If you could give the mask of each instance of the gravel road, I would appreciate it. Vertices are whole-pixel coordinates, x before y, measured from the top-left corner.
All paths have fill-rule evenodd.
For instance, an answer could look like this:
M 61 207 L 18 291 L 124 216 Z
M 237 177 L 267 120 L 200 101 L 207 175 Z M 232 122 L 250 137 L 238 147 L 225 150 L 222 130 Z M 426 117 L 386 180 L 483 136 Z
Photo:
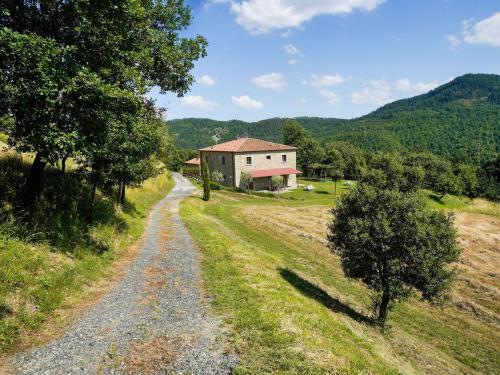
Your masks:
M 210 374 L 229 374 L 236 360 L 224 352 L 224 336 L 221 321 L 210 313 L 209 302 L 200 285 L 200 274 L 199 255 L 178 213 L 180 201 L 193 192 L 194 188 L 190 182 L 179 174 L 173 174 L 176 184 L 171 193 L 153 208 L 140 252 L 130 265 L 123 279 L 98 303 L 72 324 L 65 335 L 54 341 L 28 352 L 17 354 L 12 361 L 12 366 L 21 374 Z

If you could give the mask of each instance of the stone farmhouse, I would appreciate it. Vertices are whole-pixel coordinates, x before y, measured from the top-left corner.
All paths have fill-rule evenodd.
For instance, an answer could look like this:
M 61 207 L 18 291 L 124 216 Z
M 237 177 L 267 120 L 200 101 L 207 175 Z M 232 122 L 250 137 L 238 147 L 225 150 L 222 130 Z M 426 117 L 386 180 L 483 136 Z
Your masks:
M 262 140 L 251 138 L 238 138 L 234 140 L 200 149 L 200 156 L 201 160 L 207 162 L 210 171 L 220 171 L 224 177 L 223 185 L 231 187 L 236 187 L 245 188 L 240 181 L 242 173 L 251 173 L 253 180 L 251 188 L 255 190 L 271 190 L 271 176 L 283 176 L 284 180 L 284 185 L 289 188 L 297 188 L 297 180 L 296 175 L 302 173 L 296 169 L 296 148 L 294 147 Z

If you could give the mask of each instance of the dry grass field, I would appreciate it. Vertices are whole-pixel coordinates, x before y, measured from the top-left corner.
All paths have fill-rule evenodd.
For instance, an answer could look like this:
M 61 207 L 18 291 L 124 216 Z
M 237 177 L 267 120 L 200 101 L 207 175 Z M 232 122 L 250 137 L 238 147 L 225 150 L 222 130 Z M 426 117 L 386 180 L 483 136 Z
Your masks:
M 500 366 L 500 302 L 498 289 L 500 262 L 500 221 L 496 205 L 487 204 L 484 208 L 490 215 L 468 213 L 476 203 L 472 202 L 462 211 L 455 210 L 455 221 L 463 255 L 458 267 L 460 272 L 449 303 L 443 308 L 433 307 L 415 298 L 410 302 L 398 305 L 390 314 L 388 333 L 382 334 L 371 322 L 370 293 L 362 284 L 344 278 L 338 259 L 327 247 L 326 236 L 327 223 L 333 218 L 330 209 L 335 197 L 321 193 L 302 200 L 280 200 L 226 192 L 216 192 L 208 204 L 197 198 L 189 198 L 183 205 L 182 214 L 203 254 L 206 285 L 214 297 L 214 308 L 224 316 L 231 329 L 232 348 L 242 359 L 236 373 L 320 374 L 343 373 L 357 374 L 394 373 L 417 374 L 496 374 Z
M 454 290 L 453 301 L 457 308 L 466 310 L 479 319 L 493 323 L 500 328 L 500 217 L 465 213 L 456 213 L 455 220 L 459 243 L 463 250 L 462 258 L 459 265 L 459 278 Z M 281 206 L 260 206 L 245 206 L 242 210 L 242 214 L 250 221 L 256 222 L 282 232 L 301 238 L 312 240 L 326 246 L 327 225 L 333 219 L 329 208 L 324 206 L 291 207 Z

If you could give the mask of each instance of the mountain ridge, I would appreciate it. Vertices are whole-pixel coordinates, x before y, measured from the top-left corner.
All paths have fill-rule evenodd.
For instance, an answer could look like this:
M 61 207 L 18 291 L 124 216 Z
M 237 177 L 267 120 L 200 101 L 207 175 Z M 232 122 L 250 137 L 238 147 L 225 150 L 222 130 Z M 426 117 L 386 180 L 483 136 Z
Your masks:
M 367 150 L 374 151 L 428 150 L 449 159 L 463 158 L 477 165 L 496 156 L 499 150 L 500 138 L 500 75 L 490 74 L 465 74 L 427 93 L 389 103 L 368 114 L 352 119 L 344 119 L 302 116 L 294 118 L 318 140 L 324 143 L 335 140 L 348 141 Z M 187 148 L 198 148 L 239 136 L 250 136 L 276 142 L 283 142 L 282 124 L 287 118 L 276 117 L 255 122 L 247 122 L 239 120 L 220 121 L 208 119 L 190 118 L 167 121 L 167 123 L 175 137 L 177 146 Z

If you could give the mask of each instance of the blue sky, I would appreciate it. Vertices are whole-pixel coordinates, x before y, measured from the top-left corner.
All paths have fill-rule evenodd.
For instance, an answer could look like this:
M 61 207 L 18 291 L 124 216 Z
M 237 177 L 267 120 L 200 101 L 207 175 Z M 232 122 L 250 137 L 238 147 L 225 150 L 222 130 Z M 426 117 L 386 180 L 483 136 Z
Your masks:
M 419 94 L 465 73 L 500 73 L 500 1 L 486 0 L 230 0 L 189 0 L 185 2 L 192 7 L 194 20 L 186 35 L 202 34 L 209 40 L 208 57 L 196 63 L 193 73 L 197 81 L 183 99 L 172 94 L 160 95 L 154 90 L 151 94 L 157 101 L 157 105 L 167 107 L 167 120 L 186 117 L 204 117 L 222 120 L 237 119 L 252 121 L 273 117 L 316 116 L 323 117 L 350 118 L 365 114 L 391 101 Z

